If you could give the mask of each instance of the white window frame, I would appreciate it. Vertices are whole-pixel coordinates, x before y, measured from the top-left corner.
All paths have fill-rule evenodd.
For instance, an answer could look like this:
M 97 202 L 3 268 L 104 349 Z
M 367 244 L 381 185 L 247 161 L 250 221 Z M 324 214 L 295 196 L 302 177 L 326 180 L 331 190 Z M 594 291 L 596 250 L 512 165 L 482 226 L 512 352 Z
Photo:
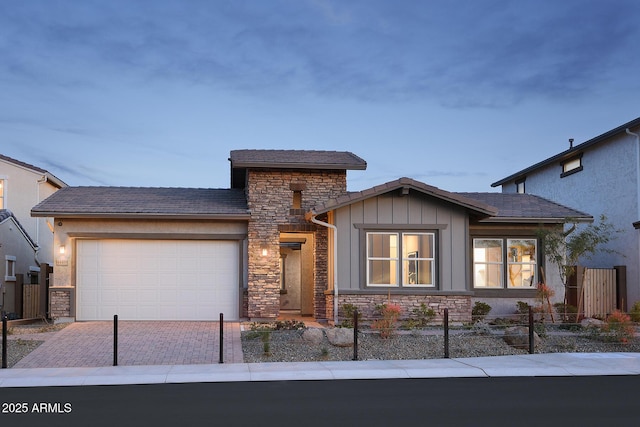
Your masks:
M 366 287 L 425 288 L 435 288 L 437 280 L 436 262 L 437 252 L 437 235 L 435 232 L 413 231 L 368 231 L 365 236 L 366 280 Z M 404 253 L 405 236 L 411 235 L 429 236 L 431 244 L 431 257 L 422 257 L 418 254 L 411 256 L 412 252 Z M 390 252 L 388 257 L 379 257 L 369 256 L 370 250 L 370 236 L 379 235 L 395 236 L 397 244 L 395 248 Z M 412 262 L 416 267 L 421 263 L 427 262 L 430 263 L 431 273 L 431 283 L 406 283 L 409 276 L 408 271 Z M 390 263 L 389 268 L 391 270 L 389 283 L 372 283 L 371 262 L 386 261 Z
M 493 238 L 487 237 L 485 238 L 473 238 L 473 276 L 474 288 L 479 289 L 504 289 L 504 239 L 500 238 Z M 500 261 L 477 261 L 475 256 L 476 242 L 480 241 L 492 241 L 499 242 L 500 252 L 501 254 Z M 499 286 L 477 285 L 477 267 L 482 265 L 487 266 L 499 266 L 500 276 Z M 487 283 L 488 268 L 484 268 L 484 281 Z
M 473 239 L 473 289 L 497 290 L 512 289 L 535 289 L 538 282 L 538 271 L 539 243 L 537 239 L 532 237 L 479 237 Z M 487 240 L 500 241 L 502 252 L 501 262 L 493 261 L 495 262 L 476 261 L 475 253 L 476 241 L 486 241 Z M 500 265 L 500 287 L 481 286 L 477 285 L 476 268 L 479 265 Z M 515 241 L 528 241 L 533 242 L 534 250 L 533 256 L 527 261 L 522 260 L 522 254 L 512 253 L 513 246 Z M 523 285 L 512 284 L 512 275 L 509 274 L 512 268 L 519 268 L 519 275 L 526 272 L 530 273 L 530 279 L 529 284 Z

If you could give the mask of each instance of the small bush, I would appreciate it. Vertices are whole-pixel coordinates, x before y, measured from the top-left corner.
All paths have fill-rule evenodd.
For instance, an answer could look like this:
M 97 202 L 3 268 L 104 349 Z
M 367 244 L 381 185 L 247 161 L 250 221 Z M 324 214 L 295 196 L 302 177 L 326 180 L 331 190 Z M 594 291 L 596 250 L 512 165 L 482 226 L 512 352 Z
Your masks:
M 640 301 L 636 301 L 632 307 L 630 311 L 630 316 L 632 321 L 638 323 L 640 323 Z
M 618 342 L 626 343 L 627 342 L 634 337 L 635 332 L 635 328 L 631 321 L 631 317 L 620 310 L 614 310 L 607 318 L 603 329 L 609 339 Z
M 489 304 L 480 301 L 476 301 L 472 309 L 472 318 L 474 322 L 482 320 L 488 315 L 492 308 Z
M 411 312 L 411 318 L 404 320 L 404 326 L 409 329 L 422 328 L 426 327 L 433 319 L 436 314 L 434 310 L 426 305 L 425 303 L 421 303 L 419 307 L 414 308 Z
M 381 314 L 382 318 L 373 321 L 371 326 L 372 328 L 380 331 L 380 338 L 391 338 L 395 334 L 397 327 L 397 322 L 401 314 L 401 307 L 393 304 L 382 304 L 377 306 L 376 305 L 376 310 Z
M 345 317 L 338 326 L 348 328 L 354 328 L 354 315 L 356 312 L 357 308 L 355 305 L 348 303 L 342 305 L 342 309 Z M 358 321 L 359 323 L 362 317 L 362 313 L 358 311 Z
M 558 302 L 554 304 L 554 307 L 561 318 L 563 323 L 569 323 L 573 324 L 577 323 L 578 317 L 578 310 L 575 306 L 568 304 L 565 305 L 563 302 Z

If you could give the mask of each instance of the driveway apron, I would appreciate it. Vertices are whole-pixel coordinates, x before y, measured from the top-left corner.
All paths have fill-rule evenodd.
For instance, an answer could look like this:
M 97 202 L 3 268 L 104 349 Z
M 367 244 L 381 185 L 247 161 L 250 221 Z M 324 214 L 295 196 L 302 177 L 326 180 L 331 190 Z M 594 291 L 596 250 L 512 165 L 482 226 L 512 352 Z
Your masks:
M 219 330 L 219 322 L 145 321 L 118 321 L 118 366 L 139 365 L 167 365 L 210 364 L 219 363 L 220 355 Z M 35 350 L 18 362 L 14 367 L 20 368 L 91 367 L 112 366 L 114 358 L 114 322 L 76 322 L 66 327 L 47 340 Z M 224 322 L 223 359 L 225 363 L 243 363 L 240 335 L 240 324 L 236 322 Z

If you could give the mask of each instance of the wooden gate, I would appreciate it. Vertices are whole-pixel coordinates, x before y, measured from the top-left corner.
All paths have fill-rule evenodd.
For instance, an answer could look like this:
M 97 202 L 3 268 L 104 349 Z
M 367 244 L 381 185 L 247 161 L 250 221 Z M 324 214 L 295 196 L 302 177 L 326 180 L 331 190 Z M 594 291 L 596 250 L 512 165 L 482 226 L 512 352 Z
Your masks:
M 617 286 L 616 269 L 585 268 L 582 279 L 582 298 L 584 305 L 584 316 L 604 319 L 617 308 L 617 295 L 616 290 Z

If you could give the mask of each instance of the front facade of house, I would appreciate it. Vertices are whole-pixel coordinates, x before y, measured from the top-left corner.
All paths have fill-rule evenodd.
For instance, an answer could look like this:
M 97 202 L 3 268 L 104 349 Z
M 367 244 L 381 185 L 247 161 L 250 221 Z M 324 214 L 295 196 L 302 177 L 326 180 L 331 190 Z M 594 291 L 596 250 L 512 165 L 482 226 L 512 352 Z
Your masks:
M 335 321 L 343 304 L 354 304 L 368 317 L 376 304 L 390 300 L 407 310 L 425 303 L 441 314 L 448 307 L 452 320 L 470 320 L 473 300 L 493 301 L 513 313 L 516 300 L 534 299 L 540 268 L 545 262 L 534 233 L 542 225 L 553 226 L 569 215 L 588 221 L 592 217 L 531 195 L 473 194 L 450 193 L 405 177 L 358 193 L 347 192 L 347 170 L 365 170 L 366 162 L 349 152 L 284 150 L 236 150 L 231 152 L 231 189 L 177 189 L 81 187 L 63 189 L 31 210 L 34 216 L 55 216 L 55 282 L 50 296 L 52 317 L 82 320 L 107 320 L 117 313 L 120 319 L 161 320 L 217 320 L 221 312 L 225 319 L 273 319 L 286 310 L 323 320 Z
M 640 216 L 640 126 L 640 117 L 583 143 L 570 146 L 568 150 L 522 170 L 491 185 L 495 187 L 501 187 L 503 193 L 525 192 L 529 194 L 535 194 L 589 213 L 596 218 L 603 214 L 618 229 L 623 231 L 607 246 L 616 253 L 598 253 L 590 260 L 584 260 L 585 267 L 600 268 L 610 268 L 614 266 L 626 266 L 627 292 L 622 309 L 626 310 L 636 301 L 640 300 L 640 233 L 637 226 Z

